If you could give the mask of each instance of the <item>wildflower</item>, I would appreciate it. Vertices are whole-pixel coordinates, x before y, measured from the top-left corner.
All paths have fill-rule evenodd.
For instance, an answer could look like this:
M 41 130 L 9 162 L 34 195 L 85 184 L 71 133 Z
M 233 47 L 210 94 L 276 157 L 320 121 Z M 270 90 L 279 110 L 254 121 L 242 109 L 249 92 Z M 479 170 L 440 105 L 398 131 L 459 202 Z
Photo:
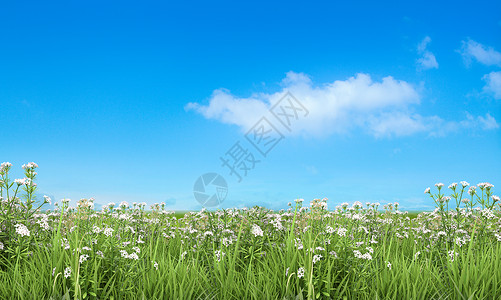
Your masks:
M 64 277 L 66 278 L 70 277 L 72 269 L 71 271 L 71 267 L 66 267 L 64 271 Z
M 261 228 L 258 225 L 254 224 L 252 228 L 251 233 L 254 234 L 255 237 L 259 236 L 263 236 L 263 232 Z
M 155 260 L 153 263 L 153 267 L 157 270 L 158 270 L 158 264 Z
M 476 187 L 474 186 L 470 186 L 469 191 L 468 189 L 468 193 L 471 197 L 472 196 L 476 193 Z
M 1 174 L 8 172 L 8 171 L 12 166 L 12 164 L 8 162 L 3 162 L 0 166 L 0 173 L 3 173 Z
M 216 250 L 215 253 L 216 258 L 219 263 L 221 260 L 225 255 L 225 253 L 219 250 Z
M 304 268 L 302 267 L 300 267 L 297 272 L 298 279 L 299 278 L 303 278 L 304 276 Z
M 327 225 L 326 228 L 326 233 L 330 234 L 334 233 L 334 230 L 331 226 Z
M 109 228 L 105 228 L 103 232 L 105 236 L 109 237 L 113 235 L 112 234 L 114 230 L 115 229 Z
M 30 162 L 30 163 L 22 165 L 22 168 L 25 170 L 30 169 L 34 169 L 38 167 L 38 165 L 36 163 L 32 162 Z
M 137 242 L 137 243 L 142 244 L 145 242 L 142 240 L 142 235 L 139 235 Z
M 289 266 L 286 270 L 285 274 L 287 275 L 285 276 L 288 276 Z
M 466 204 L 470 202 L 471 201 L 467 198 L 464 198 L 460 201 L 465 204 Z
M 93 233 L 98 234 L 102 231 L 98 226 L 94 225 L 92 231 Z
M 392 266 L 390 262 L 386 261 L 384 262 L 386 263 L 389 270 L 391 270 L 391 266 Z
M 56 267 L 54 267 L 52 271 L 52 276 L 54 276 L 55 275 Z
M 316 254 L 318 255 L 314 255 L 313 258 L 313 264 L 314 264 L 320 260 L 322 259 L 320 258 L 324 257 L 320 254 Z
M 499 202 L 500 201 L 500 197 L 495 195 L 491 196 L 491 197 L 494 202 Z
M 102 257 L 103 259 L 104 257 L 104 255 L 102 251 L 98 250 L 97 252 L 96 250 L 96 255 L 98 255 Z
M 436 183 L 435 185 L 439 190 L 445 185 L 443 183 Z
M 135 252 L 140 253 L 140 248 L 136 246 L 132 248 Z
M 417 251 L 414 256 L 414 260 L 418 259 L 418 258 L 421 253 L 420 251 Z
M 297 203 L 301 203 L 305 200 L 303 199 L 296 199 L 295 202 Z
M 138 260 L 139 258 L 137 253 L 135 252 L 134 252 L 128 255 L 128 257 L 129 259 Z
M 469 186 L 469 183 L 465 181 L 461 181 L 460 183 L 464 189 L 466 186 Z
M 330 251 L 329 254 L 330 255 L 335 257 L 336 259 L 338 257 L 336 252 L 334 251 Z
M 43 196 L 44 200 L 45 203 L 49 203 L 49 205 L 53 204 L 51 202 L 51 198 L 48 196 L 45 195 Z
M 84 254 L 80 256 L 79 262 L 81 263 L 87 260 L 89 256 L 90 255 Z
M 28 178 L 24 178 L 22 179 L 16 179 L 14 180 L 17 185 L 19 186 L 27 184 L 26 183 L 26 179 Z
M 70 246 L 68 240 L 66 238 L 62 238 L 61 243 L 61 247 L 62 247 L 66 250 L 70 249 Z
M 449 258 L 451 262 L 453 262 L 455 258 L 459 253 L 458 253 L 453 250 L 449 250 L 451 251 L 448 251 Z
M 22 236 L 30 236 L 30 232 L 27 227 L 23 224 L 17 224 L 15 225 L 16 229 L 16 233 Z
M 337 234 L 341 237 L 346 236 L 346 233 L 348 230 L 344 228 L 340 227 L 339 229 L 338 227 Z
M 458 184 L 455 182 L 451 184 L 447 187 L 450 188 L 448 189 L 455 190 Z
M 299 250 L 303 249 L 303 245 L 301 240 L 300 238 L 296 238 L 295 241 L 295 245 L 298 250 Z
M 181 255 L 181 260 L 184 259 L 184 258 L 187 253 L 187 251 L 184 251 Z
M 3 250 L 4 249 L 4 245 L 1 241 L 0 243 L 0 250 Z

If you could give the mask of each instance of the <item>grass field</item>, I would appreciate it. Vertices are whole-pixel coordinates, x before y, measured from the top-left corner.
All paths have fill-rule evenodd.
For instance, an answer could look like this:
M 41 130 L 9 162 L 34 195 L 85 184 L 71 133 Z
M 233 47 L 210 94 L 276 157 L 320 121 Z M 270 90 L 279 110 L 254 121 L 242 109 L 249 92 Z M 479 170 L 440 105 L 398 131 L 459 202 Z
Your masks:
M 499 198 L 492 194 L 492 185 L 482 183 L 466 192 L 467 183 L 450 187 L 451 196 L 445 196 L 439 183 L 437 194 L 426 191 L 437 206 L 435 211 L 411 215 L 400 211 L 397 203 L 380 207 L 379 203 L 344 203 L 329 211 L 326 199 L 316 199 L 306 204 L 300 198 L 290 204 L 289 209 L 277 212 L 261 207 L 178 213 L 168 212 L 159 203 L 146 212 L 145 204 L 110 204 L 98 212 L 92 210 L 92 200 L 81 199 L 76 208 L 68 208 L 66 200 L 61 201 L 56 211 L 42 212 L 33 206 L 34 176 L 28 167 L 27 178 L 33 177 L 21 184 L 10 182 L 5 167 L 2 174 L 2 187 L 0 247 L 0 299 L 399 299 L 497 299 L 501 297 L 501 243 Z

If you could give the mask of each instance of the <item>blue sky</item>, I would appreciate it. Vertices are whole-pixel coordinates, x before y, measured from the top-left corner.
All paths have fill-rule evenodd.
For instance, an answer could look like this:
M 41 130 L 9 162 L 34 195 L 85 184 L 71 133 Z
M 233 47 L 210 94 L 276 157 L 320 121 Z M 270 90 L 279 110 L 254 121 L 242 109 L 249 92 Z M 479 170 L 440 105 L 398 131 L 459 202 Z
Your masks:
M 501 4 L 493 1 L 457 2 L 451 5 L 428 1 L 411 3 L 391 2 L 247 2 L 127 2 L 64 1 L 47 3 L 31 2 L 2 4 L 0 12 L 0 121 L 2 125 L 0 159 L 14 164 L 14 177 L 22 177 L 21 164 L 33 161 L 39 164 L 39 193 L 75 200 L 92 197 L 99 203 L 127 201 L 151 203 L 165 201 L 170 209 L 201 209 L 193 194 L 193 184 L 199 176 L 208 172 L 220 173 L 228 183 L 228 195 L 220 207 L 263 205 L 275 209 L 283 208 L 295 198 L 313 199 L 327 197 L 330 208 L 344 201 L 400 202 L 403 209 L 428 209 L 432 203 L 422 191 L 437 182 L 449 183 L 464 180 L 473 184 L 486 181 L 497 187 L 501 184 L 501 16 Z M 245 138 L 245 134 L 262 116 L 276 123 L 267 110 L 288 91 L 309 110 L 308 116 L 297 119 L 289 131 L 275 124 L 284 137 L 264 158 Z M 260 161 L 240 182 L 219 160 L 237 141 Z

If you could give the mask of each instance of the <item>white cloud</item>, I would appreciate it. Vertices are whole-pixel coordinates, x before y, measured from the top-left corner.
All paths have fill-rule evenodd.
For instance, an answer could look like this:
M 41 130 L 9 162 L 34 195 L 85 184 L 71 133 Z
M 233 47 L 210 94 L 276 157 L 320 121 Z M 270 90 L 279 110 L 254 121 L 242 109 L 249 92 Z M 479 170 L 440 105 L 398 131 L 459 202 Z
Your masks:
M 485 65 L 490 66 L 494 65 L 501 66 L 501 53 L 495 50 L 491 47 L 486 46 L 472 40 L 462 41 L 462 46 L 460 51 L 463 57 L 464 61 L 467 66 L 470 65 L 473 58 L 479 62 Z
M 425 70 L 427 69 L 431 69 L 433 68 L 438 69 L 439 66 L 437 61 L 435 55 L 427 49 L 428 44 L 431 42 L 431 38 L 427 35 L 418 46 L 417 50 L 421 57 L 417 60 L 418 65 L 419 69 Z
M 485 118 L 481 117 L 483 116 L 478 116 L 477 119 L 480 124 L 481 124 L 482 128 L 486 130 L 495 129 L 499 128 L 499 124 L 497 122 L 494 117 L 487 113 Z
M 501 71 L 497 71 L 499 72 L 492 72 L 488 74 L 487 74 L 482 78 L 486 81 L 486 85 L 484 87 L 484 91 L 488 93 L 492 93 L 493 94 L 495 99 L 501 99 Z
M 263 116 L 268 117 L 270 121 L 274 120 L 268 110 L 288 91 L 295 96 L 309 111 L 308 116 L 294 120 L 293 131 L 281 130 L 285 134 L 324 136 L 334 133 L 348 133 L 355 129 L 360 129 L 378 138 L 382 137 L 405 136 L 423 132 L 433 136 L 440 136 L 467 126 L 474 128 L 493 129 L 492 124 L 497 124 L 492 116 L 474 118 L 466 123 L 451 121 L 446 121 L 437 116 L 423 116 L 413 111 L 415 106 L 419 105 L 420 101 L 419 89 L 406 81 L 397 80 L 390 76 L 384 78 L 380 81 L 373 81 L 369 74 L 360 73 L 345 80 L 339 80 L 323 85 L 314 85 L 312 80 L 306 75 L 302 73 L 288 72 L 286 76 L 282 81 L 282 89 L 278 92 L 269 94 L 265 93 L 255 94 L 247 98 L 234 97 L 229 91 L 222 89 L 214 91 L 207 105 L 192 103 L 186 105 L 186 110 L 193 110 L 201 114 L 208 119 L 214 119 L 224 123 L 236 125 L 246 132 Z

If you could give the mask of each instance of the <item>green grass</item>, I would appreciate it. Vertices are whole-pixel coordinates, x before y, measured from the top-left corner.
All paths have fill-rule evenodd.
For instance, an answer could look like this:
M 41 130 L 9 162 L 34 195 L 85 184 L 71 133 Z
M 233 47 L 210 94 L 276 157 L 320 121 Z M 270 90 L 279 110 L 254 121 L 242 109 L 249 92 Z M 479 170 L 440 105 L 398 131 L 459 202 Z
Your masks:
M 49 223 L 53 230 L 44 231 L 35 223 L 31 228 L 31 237 L 21 237 L 17 242 L 27 247 L 15 248 L 12 242 L 1 251 L 0 298 L 5 299 L 238 299 L 354 299 L 494 299 L 500 297 L 501 248 L 494 235 L 500 226 L 481 232 L 472 226 L 474 218 L 462 220 L 460 227 L 468 233 L 449 232 L 446 238 L 438 234 L 440 223 L 430 215 L 401 215 L 391 211 L 375 213 L 372 209 L 355 210 L 363 219 L 353 218 L 345 211 L 330 212 L 316 208 L 301 212 L 295 209 L 278 214 L 258 207 L 247 210 L 222 210 L 210 212 L 188 212 L 177 214 L 164 214 L 160 211 L 146 212 L 137 209 L 112 213 L 96 213 L 86 209 L 50 215 Z M 92 231 L 94 226 L 114 229 L 111 236 Z M 371 254 L 371 259 L 355 257 L 354 250 Z M 470 236 L 461 247 L 454 243 L 454 238 Z M 122 257 L 121 250 L 138 255 L 137 259 Z M 484 220 L 486 225 L 499 223 L 499 213 L 494 219 Z M 253 225 L 259 226 L 264 232 L 252 234 Z M 448 253 L 451 249 L 458 253 L 451 262 Z M 63 271 L 69 266 L 72 274 L 66 278 Z M 416 228 L 430 228 L 431 232 L 421 233 Z M 304 268 L 304 276 L 298 277 L 298 268 Z M 79 263 L 80 256 L 86 254 L 90 257 Z M 321 258 L 313 264 L 314 256 L 321 254 Z M 217 257 L 216 251 L 224 252 L 224 256 Z M 346 233 L 337 233 L 340 228 L 346 229 Z M 58 231 L 59 219 L 63 224 Z

